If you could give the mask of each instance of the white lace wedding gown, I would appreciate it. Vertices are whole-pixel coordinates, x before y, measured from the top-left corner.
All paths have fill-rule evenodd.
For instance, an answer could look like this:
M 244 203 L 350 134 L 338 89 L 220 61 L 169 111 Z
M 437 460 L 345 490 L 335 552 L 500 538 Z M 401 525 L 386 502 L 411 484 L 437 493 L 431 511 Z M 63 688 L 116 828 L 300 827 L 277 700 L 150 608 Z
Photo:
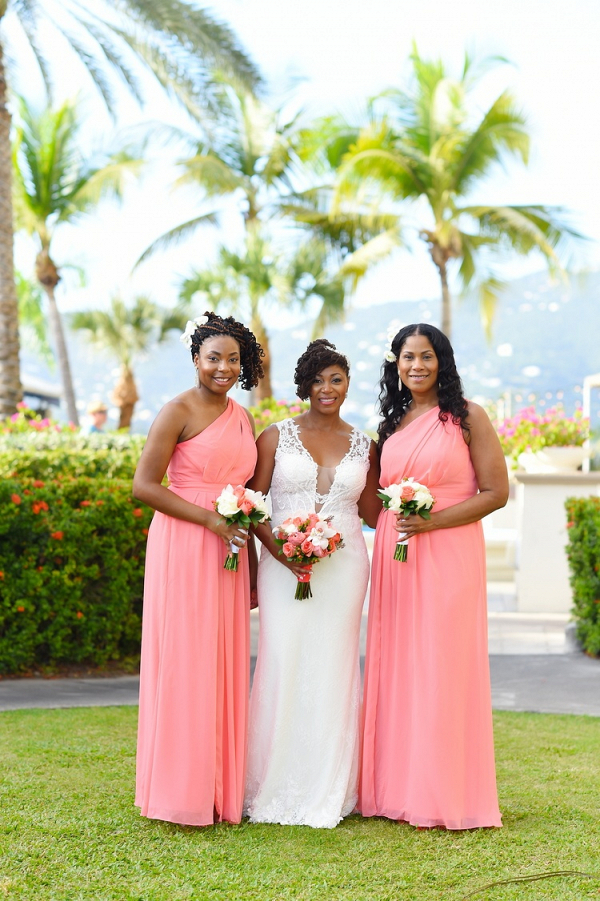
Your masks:
M 291 418 L 278 424 L 280 432 L 270 493 L 273 526 L 298 513 L 320 512 L 322 516 L 332 516 L 332 523 L 341 532 L 346 546 L 314 566 L 311 582 L 312 598 L 295 601 L 296 577 L 263 547 L 258 572 L 258 587 L 260 626 L 258 656 L 250 703 L 248 763 L 245 809 L 251 821 L 332 828 L 354 809 L 357 800 L 360 696 L 359 637 L 362 609 L 368 581 L 369 563 L 357 507 L 369 466 L 369 439 L 356 429 L 351 433 L 349 450 L 329 477 L 331 483 L 328 494 L 317 494 L 318 479 L 324 475 L 301 442 L 297 424 Z

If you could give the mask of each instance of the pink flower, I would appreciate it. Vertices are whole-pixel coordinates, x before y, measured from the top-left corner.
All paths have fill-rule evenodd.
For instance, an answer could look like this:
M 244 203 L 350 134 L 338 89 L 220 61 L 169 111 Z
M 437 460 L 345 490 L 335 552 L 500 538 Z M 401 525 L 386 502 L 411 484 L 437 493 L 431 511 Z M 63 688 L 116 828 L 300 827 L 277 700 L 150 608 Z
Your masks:
M 415 493 L 415 489 L 410 485 L 404 485 L 402 488 L 401 494 L 400 496 L 403 501 L 410 501 L 414 499 Z
M 294 532 L 288 536 L 288 543 L 295 547 L 301 545 L 305 539 L 305 535 L 300 532 Z
M 328 555 L 328 553 L 327 549 L 324 549 L 318 546 L 314 546 L 313 551 L 314 555 L 320 558 L 324 557 Z
M 242 511 L 245 515 L 249 515 L 253 508 L 253 505 L 251 501 L 247 499 L 244 499 L 240 501 L 238 499 L 238 506 Z
M 20 414 L 18 413 L 13 413 L 10 418 L 11 422 L 16 422 L 19 420 L 20 416 Z
M 302 552 L 307 556 L 311 556 L 313 554 L 314 550 L 312 542 L 307 539 L 302 543 L 301 548 Z
M 16 404 L 16 408 L 19 410 L 27 409 L 28 408 L 26 403 L 22 401 Z
M 289 542 L 285 542 L 282 548 L 282 551 L 285 557 L 289 558 L 294 556 L 295 550 L 295 546 Z

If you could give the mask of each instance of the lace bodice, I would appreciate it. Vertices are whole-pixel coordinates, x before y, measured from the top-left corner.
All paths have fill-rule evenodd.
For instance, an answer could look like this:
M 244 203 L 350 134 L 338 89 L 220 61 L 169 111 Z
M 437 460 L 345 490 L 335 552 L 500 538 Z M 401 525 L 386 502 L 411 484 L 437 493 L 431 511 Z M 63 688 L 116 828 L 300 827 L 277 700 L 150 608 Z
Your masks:
M 353 429 L 348 450 L 337 466 L 329 491 L 325 494 L 319 494 L 317 490 L 318 466 L 300 440 L 298 424 L 292 419 L 287 419 L 278 423 L 279 441 L 275 457 L 275 466 L 271 483 L 272 521 L 275 525 L 290 516 L 314 511 L 318 507 L 322 515 L 335 517 L 336 525 L 342 528 L 360 528 L 357 505 L 364 487 L 369 466 L 370 439 L 357 429 Z

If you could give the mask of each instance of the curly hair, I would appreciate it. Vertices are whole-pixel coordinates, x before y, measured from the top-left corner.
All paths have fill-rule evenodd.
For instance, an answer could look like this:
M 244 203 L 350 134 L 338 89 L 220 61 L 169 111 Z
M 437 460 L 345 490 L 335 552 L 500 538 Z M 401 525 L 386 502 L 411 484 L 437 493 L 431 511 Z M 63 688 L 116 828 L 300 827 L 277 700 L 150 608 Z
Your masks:
M 239 380 L 240 387 L 249 390 L 257 385 L 264 374 L 262 363 L 264 351 L 252 332 L 245 326 L 231 317 L 221 317 L 211 311 L 207 311 L 203 314 L 209 320 L 204 324 L 198 326 L 191 337 L 191 350 L 192 360 L 199 353 L 200 347 L 206 339 L 222 336 L 229 336 L 237 342 L 240 348 L 240 356 L 241 368 Z
M 418 323 L 403 327 L 392 340 L 391 349 L 396 359 L 383 364 L 380 384 L 379 407 L 382 418 L 378 428 L 378 444 L 379 450 L 395 430 L 405 414 L 412 399 L 411 391 L 399 380 L 397 363 L 403 346 L 408 338 L 417 335 L 421 335 L 429 340 L 435 352 L 438 362 L 438 391 L 439 419 L 445 423 L 449 417 L 466 432 L 470 429 L 467 422 L 468 408 L 461 379 L 457 370 L 453 350 L 449 340 L 438 328 L 426 323 Z
M 296 394 L 302 401 L 309 398 L 312 386 L 318 374 L 330 366 L 339 366 L 349 379 L 350 373 L 350 367 L 347 358 L 336 350 L 335 346 L 325 338 L 312 341 L 298 360 L 294 375 L 294 381 L 297 389 Z

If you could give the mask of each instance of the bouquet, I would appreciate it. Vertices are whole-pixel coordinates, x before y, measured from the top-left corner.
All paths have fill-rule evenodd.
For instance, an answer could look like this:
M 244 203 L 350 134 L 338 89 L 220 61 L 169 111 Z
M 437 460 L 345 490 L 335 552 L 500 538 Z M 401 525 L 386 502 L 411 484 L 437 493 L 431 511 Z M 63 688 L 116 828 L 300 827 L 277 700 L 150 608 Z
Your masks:
M 331 526 L 331 516 L 321 519 L 317 513 L 311 513 L 306 517 L 298 516 L 288 519 L 273 529 L 275 543 L 280 547 L 280 553 L 290 562 L 311 567 L 303 575 L 299 576 L 294 599 L 303 600 L 312 596 L 310 585 L 313 564 L 330 555 L 338 549 L 344 546 L 341 534 Z
M 426 486 L 409 477 L 401 480 L 400 484 L 392 484 L 376 492 L 383 502 L 383 507 L 396 513 L 401 513 L 406 516 L 416 513 L 426 520 L 430 519 L 430 512 L 435 500 Z M 408 541 L 403 533 L 399 533 L 394 556 L 395 560 L 402 562 L 407 561 Z
M 228 524 L 237 523 L 247 529 L 250 525 L 254 525 L 270 520 L 266 504 L 266 500 L 262 493 L 239 486 L 233 488 L 229 483 L 214 502 L 214 509 L 225 519 Z M 230 541 L 230 551 L 224 563 L 224 568 L 231 571 L 238 571 L 238 555 L 240 547 Z

